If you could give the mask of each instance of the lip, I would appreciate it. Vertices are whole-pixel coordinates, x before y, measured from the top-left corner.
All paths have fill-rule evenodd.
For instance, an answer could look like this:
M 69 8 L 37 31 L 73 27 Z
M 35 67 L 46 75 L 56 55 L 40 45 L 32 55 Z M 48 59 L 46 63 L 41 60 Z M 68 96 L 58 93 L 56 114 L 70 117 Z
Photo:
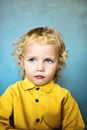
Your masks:
M 42 79 L 46 77 L 41 75 L 39 75 L 34 76 L 38 79 Z

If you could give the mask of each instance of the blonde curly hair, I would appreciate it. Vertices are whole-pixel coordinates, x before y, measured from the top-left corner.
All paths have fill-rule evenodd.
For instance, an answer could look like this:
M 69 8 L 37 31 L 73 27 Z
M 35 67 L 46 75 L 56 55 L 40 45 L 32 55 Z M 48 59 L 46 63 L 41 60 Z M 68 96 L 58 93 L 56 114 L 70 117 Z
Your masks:
M 12 54 L 14 56 L 17 58 L 17 63 L 20 67 L 20 59 L 23 57 L 24 51 L 25 46 L 27 46 L 33 42 L 30 41 L 35 40 L 39 38 L 45 41 L 43 42 L 46 44 L 53 44 L 57 47 L 58 51 L 58 66 L 59 66 L 57 71 L 56 72 L 54 76 L 54 80 L 56 80 L 60 77 L 60 73 L 61 71 L 66 65 L 65 59 L 68 55 L 67 51 L 66 50 L 65 45 L 62 38 L 62 35 L 58 32 L 52 27 L 37 27 L 39 28 L 35 28 L 29 31 L 20 38 L 19 41 L 16 42 L 12 45 L 15 46 L 14 50 Z M 25 69 L 24 71 L 22 67 L 21 70 L 21 74 L 24 79 L 26 75 L 25 73 Z

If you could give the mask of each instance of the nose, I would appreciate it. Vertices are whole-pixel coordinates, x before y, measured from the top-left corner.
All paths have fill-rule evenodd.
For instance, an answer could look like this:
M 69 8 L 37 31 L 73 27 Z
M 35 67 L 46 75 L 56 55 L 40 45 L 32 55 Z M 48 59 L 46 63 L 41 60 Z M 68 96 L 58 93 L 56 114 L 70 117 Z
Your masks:
M 39 71 L 44 71 L 45 67 L 44 69 L 44 65 L 43 62 L 39 62 L 37 65 L 36 70 Z

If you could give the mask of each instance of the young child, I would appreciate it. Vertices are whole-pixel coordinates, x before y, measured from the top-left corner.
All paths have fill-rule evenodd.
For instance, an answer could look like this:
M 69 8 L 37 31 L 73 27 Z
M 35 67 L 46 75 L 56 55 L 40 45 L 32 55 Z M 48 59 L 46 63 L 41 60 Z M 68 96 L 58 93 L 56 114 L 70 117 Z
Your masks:
M 22 69 L 21 72 L 23 79 L 10 86 L 0 98 L 0 130 L 14 130 L 12 129 L 21 130 L 83 130 L 85 129 L 85 125 L 83 120 L 78 106 L 76 102 L 68 90 L 67 90 L 54 82 L 59 78 L 61 70 L 63 69 L 66 64 L 65 61 L 66 56 L 67 58 L 67 52 L 65 48 L 65 45 L 62 39 L 61 34 L 54 29 L 55 28 L 47 27 L 40 27 L 31 30 L 28 32 L 22 37 L 21 37 L 19 41 L 14 44 L 15 48 L 13 55 L 17 57 L 18 61 L 18 65 L 20 65 Z

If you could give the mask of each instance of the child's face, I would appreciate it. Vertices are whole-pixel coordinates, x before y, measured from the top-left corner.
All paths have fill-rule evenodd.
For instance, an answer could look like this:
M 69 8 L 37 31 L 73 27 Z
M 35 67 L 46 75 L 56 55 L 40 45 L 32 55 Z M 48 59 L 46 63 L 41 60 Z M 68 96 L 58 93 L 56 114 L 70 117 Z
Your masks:
M 26 78 L 27 77 L 36 85 L 43 85 L 47 83 L 54 78 L 55 73 L 58 67 L 58 64 L 57 51 L 55 46 L 51 44 L 42 44 L 45 42 L 41 41 L 33 41 L 33 43 L 25 48 L 24 53 L 24 58 L 22 62 L 21 62 L 26 74 Z

